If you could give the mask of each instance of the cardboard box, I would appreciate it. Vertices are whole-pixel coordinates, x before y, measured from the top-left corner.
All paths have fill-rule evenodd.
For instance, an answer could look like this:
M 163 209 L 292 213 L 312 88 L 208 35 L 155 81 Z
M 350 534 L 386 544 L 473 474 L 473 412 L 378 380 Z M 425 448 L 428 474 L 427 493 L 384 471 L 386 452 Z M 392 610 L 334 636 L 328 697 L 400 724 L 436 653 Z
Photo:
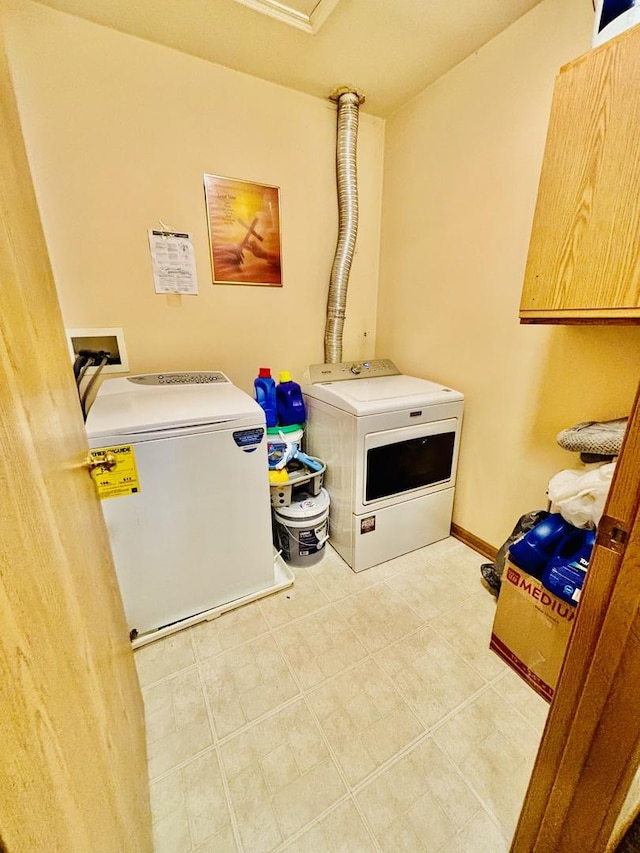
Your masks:
M 551 702 L 575 618 L 577 608 L 563 601 L 551 593 L 536 579 L 507 560 L 503 574 L 491 639 L 490 648 L 510 666 L 542 697 Z

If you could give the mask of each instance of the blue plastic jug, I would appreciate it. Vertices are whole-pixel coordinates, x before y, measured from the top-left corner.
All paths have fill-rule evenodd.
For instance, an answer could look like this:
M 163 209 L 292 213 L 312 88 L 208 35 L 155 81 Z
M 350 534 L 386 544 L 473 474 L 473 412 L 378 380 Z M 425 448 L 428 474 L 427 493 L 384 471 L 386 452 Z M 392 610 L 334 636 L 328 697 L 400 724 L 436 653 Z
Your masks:
M 562 540 L 555 554 L 548 563 L 541 577 L 542 583 L 549 591 L 569 604 L 577 605 L 594 545 L 596 536 L 595 530 L 576 529 Z
M 266 427 L 275 427 L 277 422 L 276 387 L 274 379 L 271 376 L 270 368 L 266 368 L 260 367 L 258 376 L 254 381 L 255 395 L 255 399 L 265 412 L 266 422 Z
M 276 403 L 278 423 L 282 426 L 287 426 L 295 424 L 303 425 L 306 420 L 306 413 L 301 388 L 297 383 L 291 380 L 291 374 L 287 371 L 282 371 L 279 375 L 279 382 L 276 388 Z
M 549 561 L 555 554 L 562 540 L 573 531 L 578 530 L 559 514 L 550 514 L 518 540 L 509 546 L 509 557 L 515 565 L 534 577 L 540 579 Z

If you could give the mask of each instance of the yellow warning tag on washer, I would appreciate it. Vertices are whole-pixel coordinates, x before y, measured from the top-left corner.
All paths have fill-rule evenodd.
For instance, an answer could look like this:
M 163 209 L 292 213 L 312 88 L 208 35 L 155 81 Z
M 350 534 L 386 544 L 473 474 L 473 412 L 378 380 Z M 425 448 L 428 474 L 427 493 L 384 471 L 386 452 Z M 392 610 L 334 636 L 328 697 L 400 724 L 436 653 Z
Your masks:
M 134 449 L 132 445 L 121 445 L 112 447 L 96 448 L 92 450 L 93 457 L 99 460 L 102 453 L 106 460 L 107 454 L 115 458 L 116 464 L 109 471 L 109 466 L 99 466 L 93 469 L 92 474 L 97 490 L 99 498 L 102 499 L 140 493 L 140 486 L 135 459 Z

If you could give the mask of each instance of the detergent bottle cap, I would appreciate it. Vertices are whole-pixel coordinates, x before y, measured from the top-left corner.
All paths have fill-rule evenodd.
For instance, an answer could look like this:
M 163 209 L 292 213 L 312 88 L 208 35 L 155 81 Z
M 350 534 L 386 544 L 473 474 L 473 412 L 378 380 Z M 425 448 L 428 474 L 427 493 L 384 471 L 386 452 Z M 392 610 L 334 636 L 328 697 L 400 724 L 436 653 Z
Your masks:
M 281 371 L 279 374 L 279 382 L 287 382 L 291 381 L 291 375 L 289 371 Z
M 271 372 L 270 368 L 266 367 L 260 367 L 259 370 L 259 378 L 271 378 Z

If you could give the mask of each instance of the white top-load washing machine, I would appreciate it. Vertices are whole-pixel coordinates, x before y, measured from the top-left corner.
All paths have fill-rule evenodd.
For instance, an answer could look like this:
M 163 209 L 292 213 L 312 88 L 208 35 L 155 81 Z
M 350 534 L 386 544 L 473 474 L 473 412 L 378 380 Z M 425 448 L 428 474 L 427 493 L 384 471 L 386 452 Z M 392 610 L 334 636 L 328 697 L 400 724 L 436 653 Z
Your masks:
M 132 638 L 152 633 L 153 638 L 214 615 L 231 602 L 241 603 L 292 583 L 292 575 L 281 577 L 282 560 L 274 564 L 264 412 L 255 401 L 218 371 L 138 375 L 104 380 L 86 421 L 90 449 L 110 451 L 116 461 L 115 478 L 105 475 L 102 506 L 109 534 L 119 583 Z
M 347 563 L 357 572 L 447 537 L 450 532 L 464 400 L 463 394 L 453 389 L 419 378 L 401 374 L 391 361 L 382 359 L 363 362 L 315 365 L 310 368 L 311 383 L 303 388 L 307 412 L 306 451 L 326 462 L 325 485 L 330 497 L 330 541 Z

